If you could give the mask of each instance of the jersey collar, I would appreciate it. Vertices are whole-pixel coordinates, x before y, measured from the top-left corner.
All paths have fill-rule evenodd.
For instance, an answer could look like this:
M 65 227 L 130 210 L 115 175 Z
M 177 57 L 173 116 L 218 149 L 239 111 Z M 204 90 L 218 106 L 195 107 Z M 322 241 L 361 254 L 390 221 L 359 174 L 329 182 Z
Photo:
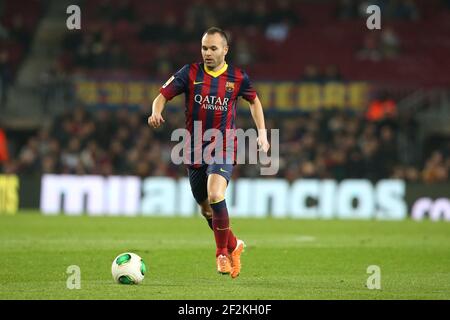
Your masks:
M 228 68 L 228 64 L 226 62 L 223 67 L 217 71 L 211 71 L 207 69 L 205 65 L 203 65 L 204 69 L 205 72 L 213 77 L 217 77 L 224 73 L 227 69 Z

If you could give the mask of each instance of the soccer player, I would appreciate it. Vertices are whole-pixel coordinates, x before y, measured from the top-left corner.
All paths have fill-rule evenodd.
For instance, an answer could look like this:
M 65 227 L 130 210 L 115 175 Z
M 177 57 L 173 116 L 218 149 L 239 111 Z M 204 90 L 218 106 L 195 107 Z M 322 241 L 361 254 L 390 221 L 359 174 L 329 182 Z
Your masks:
M 186 129 L 190 132 L 189 151 L 190 161 L 188 165 L 188 172 L 192 193 L 215 236 L 216 248 L 216 261 L 218 273 L 229 274 L 235 279 L 239 274 L 241 269 L 240 256 L 245 246 L 244 242 L 236 237 L 231 230 L 225 196 L 227 186 L 230 179 L 236 158 L 237 142 L 236 136 L 228 134 L 235 131 L 235 122 L 237 102 L 240 95 L 249 102 L 251 114 L 258 130 L 257 142 L 260 149 L 265 152 L 269 151 L 269 146 L 261 102 L 252 86 L 248 76 L 244 71 L 226 63 L 225 58 L 229 50 L 227 34 L 219 28 L 211 27 L 204 33 L 201 42 L 201 51 L 204 63 L 194 63 L 186 65 L 172 76 L 162 87 L 159 94 L 153 102 L 151 115 L 148 119 L 149 125 L 156 128 L 166 121 L 161 115 L 167 101 L 180 94 L 185 93 Z M 201 124 L 202 135 L 208 129 L 218 129 L 222 134 L 223 140 L 198 141 L 194 133 L 195 126 Z M 223 143 L 220 154 L 215 154 L 211 162 L 202 158 L 200 162 L 194 160 L 199 148 L 203 156 L 203 150 L 214 143 Z

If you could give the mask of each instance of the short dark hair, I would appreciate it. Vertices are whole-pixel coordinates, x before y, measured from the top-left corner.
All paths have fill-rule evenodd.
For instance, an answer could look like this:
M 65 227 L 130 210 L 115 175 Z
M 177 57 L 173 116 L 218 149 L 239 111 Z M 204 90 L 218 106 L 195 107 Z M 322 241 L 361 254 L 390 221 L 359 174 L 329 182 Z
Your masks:
M 212 35 L 217 33 L 221 35 L 224 40 L 225 40 L 227 45 L 228 45 L 229 41 L 228 34 L 227 36 L 226 32 L 221 29 L 217 27 L 211 27 L 205 31 L 202 37 L 206 35 Z

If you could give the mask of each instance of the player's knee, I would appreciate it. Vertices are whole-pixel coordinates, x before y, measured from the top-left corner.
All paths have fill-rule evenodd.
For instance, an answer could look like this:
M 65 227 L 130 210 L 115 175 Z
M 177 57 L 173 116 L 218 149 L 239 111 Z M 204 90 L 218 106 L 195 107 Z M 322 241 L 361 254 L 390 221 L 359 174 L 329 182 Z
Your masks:
M 214 191 L 210 191 L 208 194 L 209 203 L 212 203 L 220 201 L 224 199 L 224 194 L 222 192 Z

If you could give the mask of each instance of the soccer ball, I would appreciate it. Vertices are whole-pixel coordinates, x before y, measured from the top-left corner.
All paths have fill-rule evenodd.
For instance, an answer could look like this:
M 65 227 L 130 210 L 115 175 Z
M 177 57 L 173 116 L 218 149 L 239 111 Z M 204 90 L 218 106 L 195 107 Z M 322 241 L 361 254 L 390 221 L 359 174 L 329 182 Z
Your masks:
M 127 252 L 119 255 L 113 261 L 111 269 L 113 278 L 116 283 L 123 284 L 139 284 L 144 280 L 144 276 L 146 272 L 146 266 L 142 258 L 136 254 Z

